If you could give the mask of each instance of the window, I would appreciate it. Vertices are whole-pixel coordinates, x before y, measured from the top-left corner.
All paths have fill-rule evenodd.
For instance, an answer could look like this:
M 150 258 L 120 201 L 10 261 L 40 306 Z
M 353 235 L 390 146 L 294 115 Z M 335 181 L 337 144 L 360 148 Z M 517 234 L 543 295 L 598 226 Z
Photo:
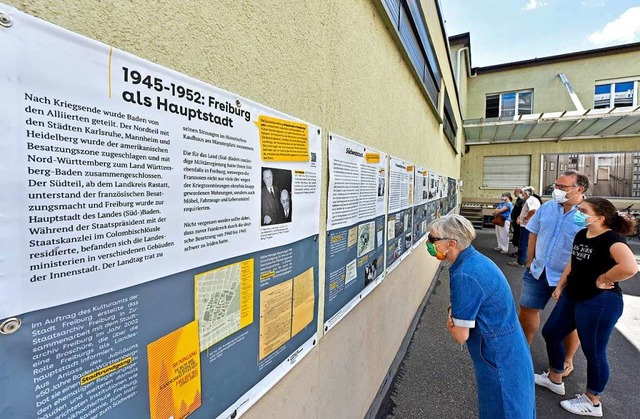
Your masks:
M 410 60 L 418 78 L 425 89 L 435 109 L 438 109 L 438 99 L 440 90 L 441 76 L 433 45 L 428 35 L 426 23 L 422 14 L 419 0 L 381 0 L 386 12 Z
M 594 98 L 594 109 L 620 107 L 626 107 L 637 106 L 638 101 L 637 99 L 638 81 L 630 80 L 625 80 L 623 81 L 609 82 L 601 84 L 596 84 Z
M 530 184 L 530 165 L 531 157 L 528 155 L 520 155 L 518 156 L 488 156 L 484 157 L 483 168 L 483 187 L 488 188 L 510 190 L 517 186 L 521 186 Z
M 453 109 L 449 97 L 448 92 L 445 92 L 444 112 L 443 123 L 443 129 L 444 133 L 452 147 L 456 150 L 456 141 L 457 129 L 458 129 L 454 115 Z
M 636 198 L 640 196 L 640 152 L 624 152 L 569 154 L 547 154 L 543 155 L 544 168 L 548 161 L 550 167 L 556 166 L 581 171 L 589 178 L 590 186 L 587 192 L 588 196 L 598 196 L 628 198 Z M 543 168 L 541 189 L 543 194 L 548 195 L 553 191 L 552 185 L 561 173 L 549 171 Z
M 499 94 L 486 95 L 486 106 L 485 117 L 489 118 L 500 117 L 511 117 L 518 115 L 531 114 L 533 109 L 532 102 L 533 93 L 530 89 L 525 91 L 511 92 L 507 92 Z

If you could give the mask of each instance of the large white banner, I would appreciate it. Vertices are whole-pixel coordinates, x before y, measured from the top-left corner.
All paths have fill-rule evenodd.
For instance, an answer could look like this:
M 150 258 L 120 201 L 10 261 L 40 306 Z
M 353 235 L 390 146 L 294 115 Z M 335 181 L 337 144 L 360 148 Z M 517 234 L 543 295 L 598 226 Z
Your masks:
M 70 302 L 128 287 L 201 265 L 287 244 L 319 233 L 321 138 L 318 127 L 131 55 L 48 24 L 16 13 L 13 26 L 0 32 L 0 93 L 0 129 L 0 318 Z
M 358 143 L 332 133 L 329 144 L 329 154 L 330 158 L 329 167 L 330 172 L 328 201 L 327 230 L 348 226 L 361 221 L 385 215 L 385 201 L 386 191 L 388 155 L 370 147 Z
M 389 189 L 387 223 L 387 244 L 386 261 L 387 273 L 391 272 L 407 255 L 413 242 L 412 233 L 412 217 L 414 197 L 414 165 L 400 159 L 391 156 L 389 160 Z
M 330 329 L 382 280 L 384 271 L 384 242 L 386 197 L 388 189 L 387 178 L 388 155 L 372 148 L 331 133 L 329 144 L 329 176 L 326 255 L 325 310 L 325 332 Z

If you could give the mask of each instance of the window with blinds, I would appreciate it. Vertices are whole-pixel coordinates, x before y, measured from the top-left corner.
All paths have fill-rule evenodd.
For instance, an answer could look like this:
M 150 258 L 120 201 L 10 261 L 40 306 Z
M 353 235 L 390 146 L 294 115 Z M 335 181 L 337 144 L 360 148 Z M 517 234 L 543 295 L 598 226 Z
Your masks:
M 456 142 L 457 129 L 458 129 L 454 115 L 453 109 L 447 92 L 445 92 L 444 112 L 443 123 L 443 129 L 444 133 L 452 147 L 457 151 Z
M 638 81 L 628 80 L 625 81 L 621 81 L 603 84 L 599 84 L 595 86 L 594 103 L 594 109 L 621 107 L 625 107 L 636 106 L 638 102 L 636 95 Z
M 510 190 L 517 186 L 522 187 L 530 184 L 531 155 L 519 155 L 517 156 L 485 156 L 483 164 L 483 176 L 482 187 L 487 188 Z
M 441 75 L 432 42 L 428 35 L 427 27 L 418 0 L 381 0 L 389 18 L 393 25 L 418 77 L 425 89 L 435 109 L 438 109 L 438 100 L 441 82 Z

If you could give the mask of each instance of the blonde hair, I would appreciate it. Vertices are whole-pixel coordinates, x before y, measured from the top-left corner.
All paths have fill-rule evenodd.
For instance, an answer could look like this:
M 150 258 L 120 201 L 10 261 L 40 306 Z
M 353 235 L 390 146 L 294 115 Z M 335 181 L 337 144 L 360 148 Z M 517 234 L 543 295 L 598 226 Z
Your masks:
M 474 228 L 470 221 L 460 215 L 452 214 L 440 218 L 431 223 L 428 230 L 433 233 L 434 236 L 444 239 L 456 240 L 458 249 L 461 250 L 467 248 L 476 237 L 476 233 Z

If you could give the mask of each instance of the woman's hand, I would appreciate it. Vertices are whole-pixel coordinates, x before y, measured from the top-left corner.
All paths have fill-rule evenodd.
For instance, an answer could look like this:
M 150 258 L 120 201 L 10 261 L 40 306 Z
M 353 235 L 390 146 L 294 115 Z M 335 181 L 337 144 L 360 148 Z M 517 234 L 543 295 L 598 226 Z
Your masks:
M 552 298 L 556 301 L 559 301 L 563 291 L 563 287 L 558 286 L 557 285 L 552 294 Z
M 449 307 L 447 311 L 447 329 L 450 330 L 454 325 L 453 319 L 452 316 L 451 307 Z
M 596 287 L 603 290 L 612 289 L 614 288 L 614 283 L 610 281 L 606 278 L 606 273 L 604 273 L 599 276 L 596 280 Z

